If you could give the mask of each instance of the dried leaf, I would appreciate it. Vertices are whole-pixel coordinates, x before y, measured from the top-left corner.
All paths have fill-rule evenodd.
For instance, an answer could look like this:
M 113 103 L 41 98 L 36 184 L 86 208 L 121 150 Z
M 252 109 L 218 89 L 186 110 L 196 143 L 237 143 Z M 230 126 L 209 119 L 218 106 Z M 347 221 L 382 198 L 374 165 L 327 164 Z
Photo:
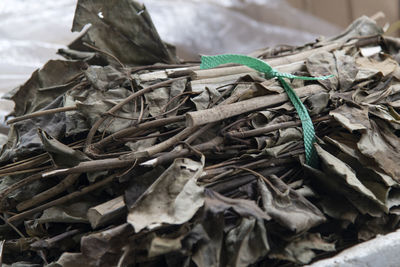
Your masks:
M 267 238 L 267 232 L 263 220 L 258 220 L 255 218 L 244 218 L 241 219 L 240 224 L 229 231 L 226 236 L 224 244 L 225 252 L 224 258 L 228 261 L 223 265 L 228 266 L 248 266 L 258 261 L 258 259 L 267 255 L 270 249 Z
M 206 204 L 205 209 L 205 214 L 202 221 L 194 227 L 188 237 L 189 238 L 196 241 L 197 249 L 193 253 L 192 259 L 198 267 L 217 267 L 221 266 L 221 253 L 223 244 L 224 228 L 225 224 L 224 219 L 223 212 L 213 212 L 213 210 L 208 209 Z
M 342 179 L 356 194 L 360 194 L 361 196 L 370 200 L 378 207 L 387 212 L 387 209 L 383 203 L 375 196 L 371 190 L 370 190 L 359 181 L 353 169 L 352 169 L 346 164 L 328 152 L 324 150 L 318 145 L 316 147 L 317 152 L 321 159 L 322 163 L 322 169 L 326 172 L 331 173 L 335 179 Z M 352 203 L 358 197 L 354 196 L 354 198 L 349 199 Z M 355 206 L 361 210 L 359 211 L 363 212 L 362 208 L 357 205 Z
M 398 66 L 398 63 L 394 60 L 389 57 L 386 58 L 382 61 L 378 61 L 373 58 L 369 57 L 368 58 L 364 57 L 359 57 L 356 59 L 356 63 L 358 67 L 358 68 L 366 70 L 377 73 L 377 72 L 381 72 L 384 76 L 386 76 L 395 71 Z
M 344 51 L 342 50 L 335 50 L 334 54 L 336 61 L 336 66 L 338 74 L 339 80 L 339 85 L 340 91 L 347 91 L 352 88 L 351 87 L 354 82 L 355 81 L 358 70 L 356 66 L 356 62 L 353 56 L 346 55 Z
M 64 144 L 60 142 L 44 131 L 38 128 L 38 134 L 43 144 L 44 149 L 48 152 L 56 166 L 61 168 L 64 167 L 71 167 L 75 166 L 84 161 L 91 160 L 84 153 L 78 150 L 75 150 Z
M 359 131 L 366 132 L 370 128 L 370 124 L 368 114 L 368 108 L 353 108 L 347 105 L 343 105 L 328 113 L 332 116 L 345 128 L 351 132 L 355 131 Z
M 330 98 L 329 94 L 325 92 L 320 92 L 322 93 L 315 94 L 309 97 L 305 100 L 305 104 L 310 108 L 308 108 L 310 116 L 322 114 L 328 107 L 329 99 Z
M 339 220 L 344 221 L 350 222 L 354 224 L 359 214 L 359 213 L 349 201 L 344 198 L 340 198 L 332 196 L 333 197 L 326 197 L 319 202 L 320 207 L 321 206 L 324 213 L 331 217 Z
M 242 199 L 238 199 L 228 198 L 223 196 L 218 193 L 211 190 L 206 190 L 205 206 L 207 210 L 213 213 L 219 213 L 231 209 L 238 214 L 243 217 L 254 217 L 258 219 L 270 220 L 272 218 L 257 206 L 253 201 Z
M 383 32 L 382 28 L 381 28 L 377 25 L 376 21 L 367 16 L 363 15 L 351 23 L 346 29 L 346 30 L 337 36 L 328 39 L 327 42 L 333 41 L 342 42 L 346 42 L 352 38 L 356 37 L 365 36 L 372 36 L 380 34 L 384 33 Z
M 320 52 L 313 55 L 307 58 L 306 65 L 308 72 L 313 76 L 317 77 L 319 76 L 334 75 L 333 77 L 325 80 L 319 80 L 318 82 L 322 84 L 326 88 L 329 90 L 335 90 L 338 88 L 339 82 L 338 78 L 339 76 L 337 72 L 336 63 L 335 59 L 333 54 L 328 52 Z
M 44 210 L 42 216 L 35 221 L 40 224 L 53 222 L 60 223 L 89 223 L 86 215 L 89 208 L 95 204 L 88 202 L 76 202 L 69 205 L 57 206 L 52 207 Z
M 63 267 L 76 266 L 86 266 L 90 267 L 101 266 L 116 266 L 123 252 L 122 248 L 127 242 L 129 235 L 133 233 L 132 227 L 128 224 L 124 224 L 119 226 L 85 236 L 81 240 L 81 253 L 76 253 L 64 252 L 60 257 L 56 263 Z
M 148 257 L 151 257 L 150 258 L 162 255 L 176 251 L 180 250 L 182 247 L 181 241 L 186 236 L 182 235 L 175 238 L 159 237 L 157 236 L 152 239 L 148 251 Z
M 19 116 L 43 109 L 51 103 L 58 97 L 74 86 L 73 80 L 78 74 L 82 73 L 82 69 L 86 69 L 86 64 L 82 62 L 77 61 L 50 60 L 41 68 L 33 73 L 29 80 L 22 85 L 11 92 L 5 97 L 14 101 L 15 105 L 14 115 Z
M 85 25 L 90 24 L 92 25 L 84 34 L 83 40 L 92 44 L 112 54 L 125 64 L 151 64 L 159 62 L 170 63 L 178 62 L 175 56 L 161 40 L 157 32 L 145 7 L 134 1 L 122 0 L 123 1 L 91 0 L 79 0 L 77 6 L 73 23 L 72 31 L 81 31 Z M 116 20 L 117 17 L 125 18 Z
M 172 83 L 170 87 L 164 87 L 158 88 L 150 92 L 144 94 L 146 100 L 146 104 L 148 105 L 150 115 L 155 117 L 177 106 L 178 102 L 177 96 L 181 94 L 186 88 L 186 80 L 182 79 L 183 80 L 178 80 Z M 168 113 L 169 116 L 176 115 L 177 111 Z
M 107 91 L 107 90 L 119 87 L 127 80 L 127 75 L 117 70 L 111 66 L 107 66 L 103 67 L 99 66 L 89 66 L 84 72 L 85 77 L 86 77 L 88 82 L 96 89 L 102 91 Z
M 299 264 L 306 264 L 310 262 L 316 255 L 315 250 L 324 251 L 335 251 L 335 245 L 325 241 L 321 238 L 320 234 L 314 233 L 306 233 L 306 234 L 289 243 L 285 248 L 278 252 L 273 252 L 271 256 L 272 257 L 277 259 L 286 260 Z
M 131 94 L 129 90 L 122 88 L 116 88 L 105 91 L 95 90 L 96 89 L 89 90 L 85 89 L 85 91 L 77 94 L 72 96 L 80 113 L 89 123 L 89 125 L 93 125 L 99 118 L 117 103 Z M 132 125 L 132 120 L 138 118 L 139 114 L 135 111 L 134 104 L 131 102 L 126 105 L 115 114 L 118 117 L 109 119 L 98 128 L 100 132 L 106 131 L 108 133 L 113 133 L 119 130 L 123 129 Z M 118 118 L 119 116 L 123 118 Z
M 263 207 L 266 212 L 274 221 L 296 233 L 306 231 L 311 228 L 322 223 L 326 220 L 323 214 L 317 208 L 301 195 L 274 176 L 271 176 L 267 179 L 271 182 L 266 184 L 263 180 L 258 180 L 258 186 L 260 193 Z
M 374 159 L 374 160 L 384 172 L 391 176 L 394 180 L 399 181 L 400 173 L 400 168 L 397 166 L 400 161 L 400 139 L 389 130 L 387 125 L 381 123 L 378 125 L 375 121 L 371 121 L 371 132 L 363 134 L 357 146 L 361 153 L 367 157 Z
M 136 232 L 140 232 L 143 228 L 152 229 L 160 226 L 163 224 L 181 224 L 191 219 L 197 211 L 204 203 L 204 198 L 203 187 L 198 186 L 196 183 L 197 178 L 201 175 L 203 168 L 203 163 L 198 162 L 188 159 L 176 159 L 172 165 L 154 182 L 129 210 L 127 221 L 133 226 Z

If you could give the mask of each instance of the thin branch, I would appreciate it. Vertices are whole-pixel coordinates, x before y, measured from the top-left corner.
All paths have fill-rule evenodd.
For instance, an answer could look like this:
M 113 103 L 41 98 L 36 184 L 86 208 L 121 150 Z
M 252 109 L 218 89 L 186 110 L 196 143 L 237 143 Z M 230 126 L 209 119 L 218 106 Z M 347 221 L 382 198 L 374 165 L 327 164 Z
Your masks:
M 26 185 L 41 179 L 43 174 L 46 172 L 40 172 L 27 177 L 11 185 L 4 190 L 0 193 L 0 207 L 4 206 L 3 205 L 3 203 L 7 195 L 8 195 L 12 192 Z
M 150 147 L 145 149 L 145 150 L 133 152 L 129 154 L 123 156 L 120 158 L 127 159 L 136 159 L 150 157 L 167 149 L 171 147 L 198 130 L 198 127 L 188 127 L 190 128 L 185 128 L 184 130 L 172 137 L 162 142 Z
M 80 174 L 70 174 L 65 178 L 58 184 L 57 185 L 46 190 L 36 195 L 32 198 L 27 200 L 20 203 L 16 207 L 18 211 L 22 211 L 51 198 L 66 190 L 69 187 L 79 178 Z
M 104 179 L 89 186 L 83 188 L 79 190 L 62 197 L 44 204 L 40 206 L 26 211 L 13 216 L 8 219 L 8 222 L 13 222 L 30 216 L 49 208 L 54 206 L 63 204 L 69 201 L 77 198 L 82 196 L 103 186 L 111 182 L 116 178 L 119 176 L 116 173 Z
M 70 111 L 77 110 L 77 106 L 65 106 L 67 107 L 63 107 L 46 110 L 39 111 L 28 114 L 8 120 L 7 123 L 8 125 L 25 120 L 46 115 L 54 114 L 57 113 Z
M 52 167 L 50 166 L 45 166 L 41 167 L 28 169 L 23 169 L 18 171 L 8 172 L 3 172 L 0 174 L 0 178 L 12 175 L 16 175 L 20 174 L 31 173 L 46 170 Z M 45 162 L 50 162 L 50 160 L 49 160 Z
M 125 68 L 125 66 L 117 57 L 110 53 L 106 51 L 96 47 L 97 46 L 94 46 L 86 42 L 83 42 L 83 46 L 84 45 L 94 50 L 102 53 L 112 58 L 123 68 Z
M 77 173 L 91 172 L 107 170 L 123 168 L 126 167 L 135 162 L 135 159 L 124 160 L 117 158 L 112 158 L 108 159 L 104 159 L 88 161 L 82 162 L 74 167 L 49 171 L 42 174 L 41 175 L 42 178 L 47 178 L 62 175 Z
M 160 137 L 172 134 L 183 130 L 186 127 L 180 127 L 172 130 L 157 134 L 149 134 L 151 135 L 137 137 L 127 138 L 122 139 L 121 141 L 125 142 L 130 141 L 135 141 L 148 139 L 156 137 Z
M 274 131 L 276 130 L 283 129 L 291 127 L 299 126 L 301 125 L 301 121 L 299 120 L 297 121 L 293 121 L 278 123 L 255 129 L 246 131 L 236 131 L 228 132 L 227 131 L 226 136 L 232 138 L 232 137 L 241 138 L 245 138 L 249 137 L 256 136 Z M 332 119 L 331 118 L 331 116 L 324 116 L 319 118 L 311 120 L 315 123 Z
M 83 231 L 79 229 L 73 229 L 50 238 L 45 239 L 36 241 L 30 245 L 31 248 L 36 250 L 39 249 L 48 249 L 52 248 L 59 242 L 65 239 L 66 238 L 73 236 Z
M 1 219 L 9 226 L 22 238 L 26 238 L 20 230 L 16 227 L 8 220 L 1 215 L 0 214 L 0 219 Z
M 247 100 L 242 101 L 230 104 L 216 106 L 216 107 L 204 110 L 190 112 L 186 113 L 186 121 L 187 125 L 191 127 L 219 121 L 242 114 L 260 109 L 269 107 L 283 103 L 288 101 L 288 97 L 286 93 L 282 93 L 277 95 L 270 95 L 252 98 Z M 316 94 L 325 91 L 325 89 L 319 85 L 311 85 L 303 87 L 294 90 L 300 98 L 303 97 Z
M 137 122 L 138 124 L 141 123 L 142 120 L 144 115 L 144 100 L 143 96 L 140 96 L 140 102 L 141 100 L 140 107 L 140 111 L 139 116 Z
M 203 152 L 214 149 L 223 143 L 223 138 L 221 137 L 217 137 L 207 142 L 197 145 L 193 146 L 193 148 L 186 148 L 176 151 L 172 151 L 163 154 L 154 159 L 152 159 L 148 161 L 141 164 L 143 166 L 150 166 L 154 167 L 158 165 L 170 162 L 177 158 L 181 157 L 185 157 L 189 155 L 190 155 L 193 150 L 196 150 L 200 152 Z

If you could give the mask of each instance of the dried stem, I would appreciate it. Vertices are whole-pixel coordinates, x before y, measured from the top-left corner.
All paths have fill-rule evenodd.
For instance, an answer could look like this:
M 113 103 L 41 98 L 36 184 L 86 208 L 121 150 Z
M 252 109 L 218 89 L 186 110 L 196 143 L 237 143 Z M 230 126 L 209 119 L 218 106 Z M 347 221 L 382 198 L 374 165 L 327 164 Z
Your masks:
M 11 185 L 4 190 L 0 193 L 0 207 L 4 206 L 3 205 L 3 203 L 7 195 L 16 190 L 26 185 L 41 179 L 42 177 L 42 175 L 46 172 L 40 172 L 27 177 Z
M 1 219 L 9 226 L 22 238 L 26 238 L 20 230 L 16 227 L 8 220 L 1 215 L 0 214 L 0 219 Z
M 80 174 L 70 174 L 60 182 L 60 183 L 53 187 L 37 195 L 32 198 L 27 200 L 20 203 L 16 207 L 18 211 L 22 211 L 38 204 L 55 196 L 64 191 L 69 187 L 79 178 Z
M 114 174 L 98 182 L 74 192 L 62 197 L 55 200 L 49 202 L 40 206 L 26 211 L 13 216 L 8 219 L 9 222 L 13 222 L 30 216 L 36 213 L 40 212 L 53 206 L 60 205 L 65 203 L 68 201 L 75 199 L 84 195 L 111 182 L 119 175 L 115 174 Z
M 24 170 L 30 168 L 43 164 L 47 163 L 50 159 L 48 154 L 44 153 L 30 158 L 6 165 L 1 168 L 0 169 L 0 175 L 7 173 Z
M 218 169 L 220 170 L 210 170 L 206 172 L 204 172 L 200 179 L 202 182 L 206 182 L 209 183 L 214 182 L 228 175 L 232 175 L 238 172 L 237 167 L 235 166 L 227 166 L 229 167 L 225 167 Z M 280 166 L 289 164 L 294 162 L 294 159 L 288 158 L 290 159 L 277 159 L 265 158 L 267 159 L 262 159 L 244 164 L 243 163 L 242 167 L 257 169 L 255 168 L 262 168 L 274 166 Z
M 88 219 L 91 224 L 92 228 L 95 229 L 106 224 L 115 219 L 126 213 L 126 208 L 123 195 L 118 197 L 110 200 L 106 202 L 91 208 L 88 210 L 87 215 Z
M 65 239 L 66 238 L 73 236 L 81 232 L 81 230 L 79 229 L 73 229 L 50 238 L 48 238 L 44 240 L 39 240 L 31 244 L 30 247 L 36 250 L 41 249 L 48 249 L 52 248 L 59 242 Z
M 8 120 L 7 123 L 8 125 L 25 120 L 33 118 L 42 116 L 47 115 L 63 112 L 77 110 L 77 107 L 75 106 L 65 106 L 67 107 L 63 107 L 46 110 L 39 111 L 28 114 L 21 116 L 17 117 L 13 119 Z
M 260 109 L 269 107 L 277 105 L 288 101 L 288 97 L 286 93 L 282 93 L 277 95 L 270 95 L 258 97 L 234 103 L 225 105 L 219 105 L 213 108 L 198 111 L 190 112 L 186 113 L 186 121 L 187 125 L 191 127 L 219 121 L 225 119 L 242 114 Z M 325 91 L 320 85 L 311 85 L 303 87 L 294 90 L 300 98 L 303 97 Z
M 125 68 L 125 66 L 117 57 L 110 53 L 97 47 L 90 44 L 86 42 L 83 42 L 83 46 L 84 45 L 94 50 L 102 53 L 112 58 L 123 68 Z
M 275 67 L 281 71 L 287 71 L 294 66 L 286 67 L 292 64 L 303 64 L 303 61 L 313 54 L 318 53 L 324 51 L 331 51 L 337 49 L 343 45 L 340 43 L 333 43 L 325 46 L 309 50 L 294 54 L 266 60 L 266 61 L 270 66 Z M 245 66 L 230 66 L 228 67 L 224 67 L 212 69 L 200 70 L 195 71 L 194 78 L 197 79 L 203 79 L 217 77 L 225 76 L 233 74 L 241 74 L 255 71 Z
M 44 178 L 45 178 L 76 173 L 92 172 L 106 170 L 117 169 L 126 167 L 131 164 L 135 163 L 136 159 L 124 160 L 116 158 L 112 158 L 110 159 L 105 159 L 97 160 L 82 162 L 74 167 L 49 171 L 39 175 Z
M 30 173 L 46 170 L 52 167 L 50 166 L 45 166 L 41 167 L 28 169 L 22 169 L 18 171 L 9 172 L 5 172 L 0 174 L 0 178 L 12 175 L 16 175 Z M 50 160 L 47 161 L 50 162 Z
M 129 159 L 133 158 L 136 159 L 150 157 L 165 150 L 181 141 L 188 136 L 193 133 L 199 128 L 197 127 L 189 127 L 187 128 L 186 128 L 182 131 L 174 136 L 162 142 L 148 148 L 144 150 L 131 153 L 127 155 L 121 156 L 122 159 Z
M 177 158 L 181 157 L 185 157 L 191 154 L 193 150 L 194 149 L 198 151 L 203 152 L 214 149 L 223 143 L 223 138 L 221 137 L 217 137 L 207 142 L 197 145 L 193 146 L 193 149 L 187 148 L 176 151 L 172 151 L 161 155 L 156 158 L 143 163 L 140 165 L 146 166 L 150 166 L 154 167 L 158 165 L 170 162 Z
M 301 121 L 297 120 L 299 121 L 293 121 L 278 123 L 255 129 L 246 131 L 234 131 L 226 133 L 226 136 L 232 138 L 232 137 L 241 138 L 245 138 L 249 137 L 256 136 L 267 133 L 277 130 L 292 127 L 299 126 L 301 125 Z M 322 116 L 324 117 L 317 118 L 312 120 L 314 123 L 328 120 L 332 117 L 330 116 Z
M 127 138 L 122 138 L 123 142 L 130 141 L 135 141 L 148 139 L 156 137 L 160 137 L 172 134 L 183 130 L 186 127 L 180 127 L 172 130 L 157 134 L 152 134 L 144 136 L 135 137 Z

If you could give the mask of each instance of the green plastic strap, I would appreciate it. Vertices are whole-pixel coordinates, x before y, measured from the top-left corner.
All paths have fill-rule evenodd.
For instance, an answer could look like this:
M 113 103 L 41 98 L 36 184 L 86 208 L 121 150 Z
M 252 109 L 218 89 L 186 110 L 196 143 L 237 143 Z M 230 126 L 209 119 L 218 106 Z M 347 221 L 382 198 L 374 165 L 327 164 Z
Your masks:
M 222 64 L 235 63 L 248 66 L 249 67 L 265 74 L 267 79 L 277 77 L 295 108 L 299 115 L 302 124 L 304 145 L 305 147 L 306 163 L 311 166 L 317 166 L 318 158 L 313 144 L 315 141 L 315 132 L 312 121 L 305 106 L 303 104 L 295 92 L 283 78 L 307 80 L 324 80 L 333 77 L 333 75 L 318 77 L 312 77 L 298 76 L 287 73 L 278 72 L 265 62 L 256 58 L 243 55 L 229 54 L 221 54 L 223 55 L 209 56 L 202 56 L 201 61 L 200 69 L 207 69 L 216 67 Z

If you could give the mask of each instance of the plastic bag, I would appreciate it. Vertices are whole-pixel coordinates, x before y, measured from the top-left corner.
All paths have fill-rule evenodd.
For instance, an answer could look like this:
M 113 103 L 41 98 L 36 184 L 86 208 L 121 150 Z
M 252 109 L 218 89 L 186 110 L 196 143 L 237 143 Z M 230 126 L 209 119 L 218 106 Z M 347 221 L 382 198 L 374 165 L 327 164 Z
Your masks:
M 330 24 L 296 9 L 281 0 L 143 0 L 162 39 L 177 46 L 178 55 L 187 59 L 197 59 L 199 54 L 238 53 L 248 53 L 260 48 L 282 44 L 297 45 L 312 41 L 321 34 L 331 36 L 339 33 L 340 29 Z
M 77 35 L 70 32 L 72 20 L 74 13 L 76 0 L 61 0 L 53 1 L 45 0 L 41 1 L 29 0 L 1 0 L 0 3 L 0 75 L 0 97 L 10 90 L 24 82 L 29 78 L 32 72 L 39 68 L 48 60 L 52 58 L 59 58 L 56 54 L 57 49 L 64 46 L 73 40 Z M 5 115 L 12 110 L 13 106 L 12 101 L 0 100 L 0 121 L 2 121 Z

